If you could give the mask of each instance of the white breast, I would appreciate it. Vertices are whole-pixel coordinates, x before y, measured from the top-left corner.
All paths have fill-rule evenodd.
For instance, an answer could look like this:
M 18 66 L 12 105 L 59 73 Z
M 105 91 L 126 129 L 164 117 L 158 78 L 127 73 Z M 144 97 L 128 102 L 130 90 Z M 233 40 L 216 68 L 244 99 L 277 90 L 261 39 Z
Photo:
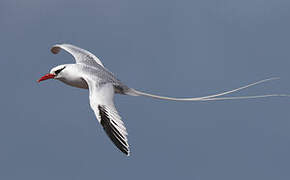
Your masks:
M 68 85 L 73 86 L 79 88 L 88 89 L 88 85 L 87 85 L 86 81 L 81 78 L 65 78 L 67 79 L 60 78 L 59 80 Z
M 73 86 L 79 88 L 88 89 L 88 86 L 86 82 L 82 77 L 82 73 L 80 72 L 77 64 L 68 64 L 70 65 L 66 65 L 66 67 L 56 79 L 57 79 L 68 85 Z

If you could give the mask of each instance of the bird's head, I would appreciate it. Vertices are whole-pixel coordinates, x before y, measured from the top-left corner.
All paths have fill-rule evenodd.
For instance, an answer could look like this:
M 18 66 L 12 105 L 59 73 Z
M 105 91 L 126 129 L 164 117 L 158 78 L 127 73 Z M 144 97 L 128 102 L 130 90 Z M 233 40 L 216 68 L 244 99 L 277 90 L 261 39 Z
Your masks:
M 51 69 L 50 73 L 46 74 L 39 79 L 38 82 L 39 82 L 49 79 L 60 79 L 63 75 L 63 71 L 66 67 L 66 65 L 61 65 L 57 66 Z

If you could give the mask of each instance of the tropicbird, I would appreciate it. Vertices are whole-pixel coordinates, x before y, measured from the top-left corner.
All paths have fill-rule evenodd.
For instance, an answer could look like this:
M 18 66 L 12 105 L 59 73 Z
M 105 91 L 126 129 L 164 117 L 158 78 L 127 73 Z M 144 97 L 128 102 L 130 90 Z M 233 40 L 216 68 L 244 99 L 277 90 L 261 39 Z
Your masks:
M 97 119 L 102 126 L 106 133 L 115 145 L 124 153 L 129 156 L 130 152 L 127 136 L 128 134 L 124 124 L 114 105 L 114 94 L 119 94 L 135 96 L 146 96 L 159 99 L 178 101 L 206 101 L 219 100 L 242 99 L 247 99 L 278 96 L 290 96 L 285 94 L 271 94 L 251 96 L 229 97 L 220 97 L 267 81 L 273 80 L 279 78 L 271 78 L 252 83 L 245 86 L 240 87 L 236 89 L 217 94 L 202 97 L 184 98 L 179 98 L 160 96 L 139 91 L 128 87 L 114 76 L 109 70 L 105 68 L 101 61 L 93 54 L 86 50 L 70 44 L 57 44 L 51 47 L 51 53 L 58 54 L 61 50 L 65 50 L 73 56 L 76 62 L 75 64 L 67 64 L 59 65 L 51 69 L 50 73 L 43 76 L 38 80 L 38 82 L 49 79 L 56 79 L 61 81 L 64 83 L 78 88 L 89 89 L 89 97 L 90 105 Z

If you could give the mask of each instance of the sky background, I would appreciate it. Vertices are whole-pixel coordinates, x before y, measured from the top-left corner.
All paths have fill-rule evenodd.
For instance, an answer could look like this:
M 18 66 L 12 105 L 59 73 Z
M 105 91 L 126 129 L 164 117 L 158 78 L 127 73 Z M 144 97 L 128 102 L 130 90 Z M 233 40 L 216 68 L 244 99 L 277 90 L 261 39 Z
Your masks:
M 71 43 L 90 51 L 100 58 L 106 67 L 130 87 L 154 93 L 171 96 L 203 96 L 229 90 L 252 82 L 271 77 L 282 77 L 277 81 L 269 82 L 236 94 L 237 95 L 250 95 L 274 93 L 290 93 L 290 50 L 290 0 L 284 0 L 149 0 L 145 1 L 139 0 L 48 0 L 0 0 L 0 70 L 1 82 L 0 107 L 0 179 L 11 180 L 23 179 L 32 180 L 47 180 L 142 179 L 243 180 L 286 180 L 290 179 L 290 123 L 289 98 L 274 98 L 212 102 L 168 102 L 142 97 L 116 96 L 115 100 L 117 108 L 127 127 L 132 156 L 126 157 L 112 144 L 97 121 L 89 105 L 87 90 L 77 89 L 52 80 L 39 84 L 35 81 L 56 65 L 74 62 L 70 55 L 63 52 L 58 55 L 51 54 L 49 50 L 52 45 L 58 43 Z

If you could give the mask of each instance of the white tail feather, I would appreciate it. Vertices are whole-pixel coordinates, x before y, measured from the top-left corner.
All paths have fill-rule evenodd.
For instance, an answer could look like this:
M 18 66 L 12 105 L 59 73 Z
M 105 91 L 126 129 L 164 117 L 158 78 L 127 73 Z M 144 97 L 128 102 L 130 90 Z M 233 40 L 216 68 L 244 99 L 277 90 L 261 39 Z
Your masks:
M 228 94 L 229 94 L 254 86 L 265 82 L 275 80 L 280 78 L 268 78 L 270 79 L 266 79 L 243 86 L 236 89 L 235 89 L 221 93 L 207 96 L 200 97 L 186 98 L 178 98 L 172 97 L 160 96 L 143 92 L 132 89 L 127 93 L 126 94 L 134 96 L 145 96 L 154 98 L 159 99 L 165 100 L 180 101 L 206 101 L 225 100 L 244 99 L 252 99 L 270 97 L 290 97 L 290 95 L 284 94 L 270 94 L 262 95 L 248 96 L 228 97 L 220 97 Z

